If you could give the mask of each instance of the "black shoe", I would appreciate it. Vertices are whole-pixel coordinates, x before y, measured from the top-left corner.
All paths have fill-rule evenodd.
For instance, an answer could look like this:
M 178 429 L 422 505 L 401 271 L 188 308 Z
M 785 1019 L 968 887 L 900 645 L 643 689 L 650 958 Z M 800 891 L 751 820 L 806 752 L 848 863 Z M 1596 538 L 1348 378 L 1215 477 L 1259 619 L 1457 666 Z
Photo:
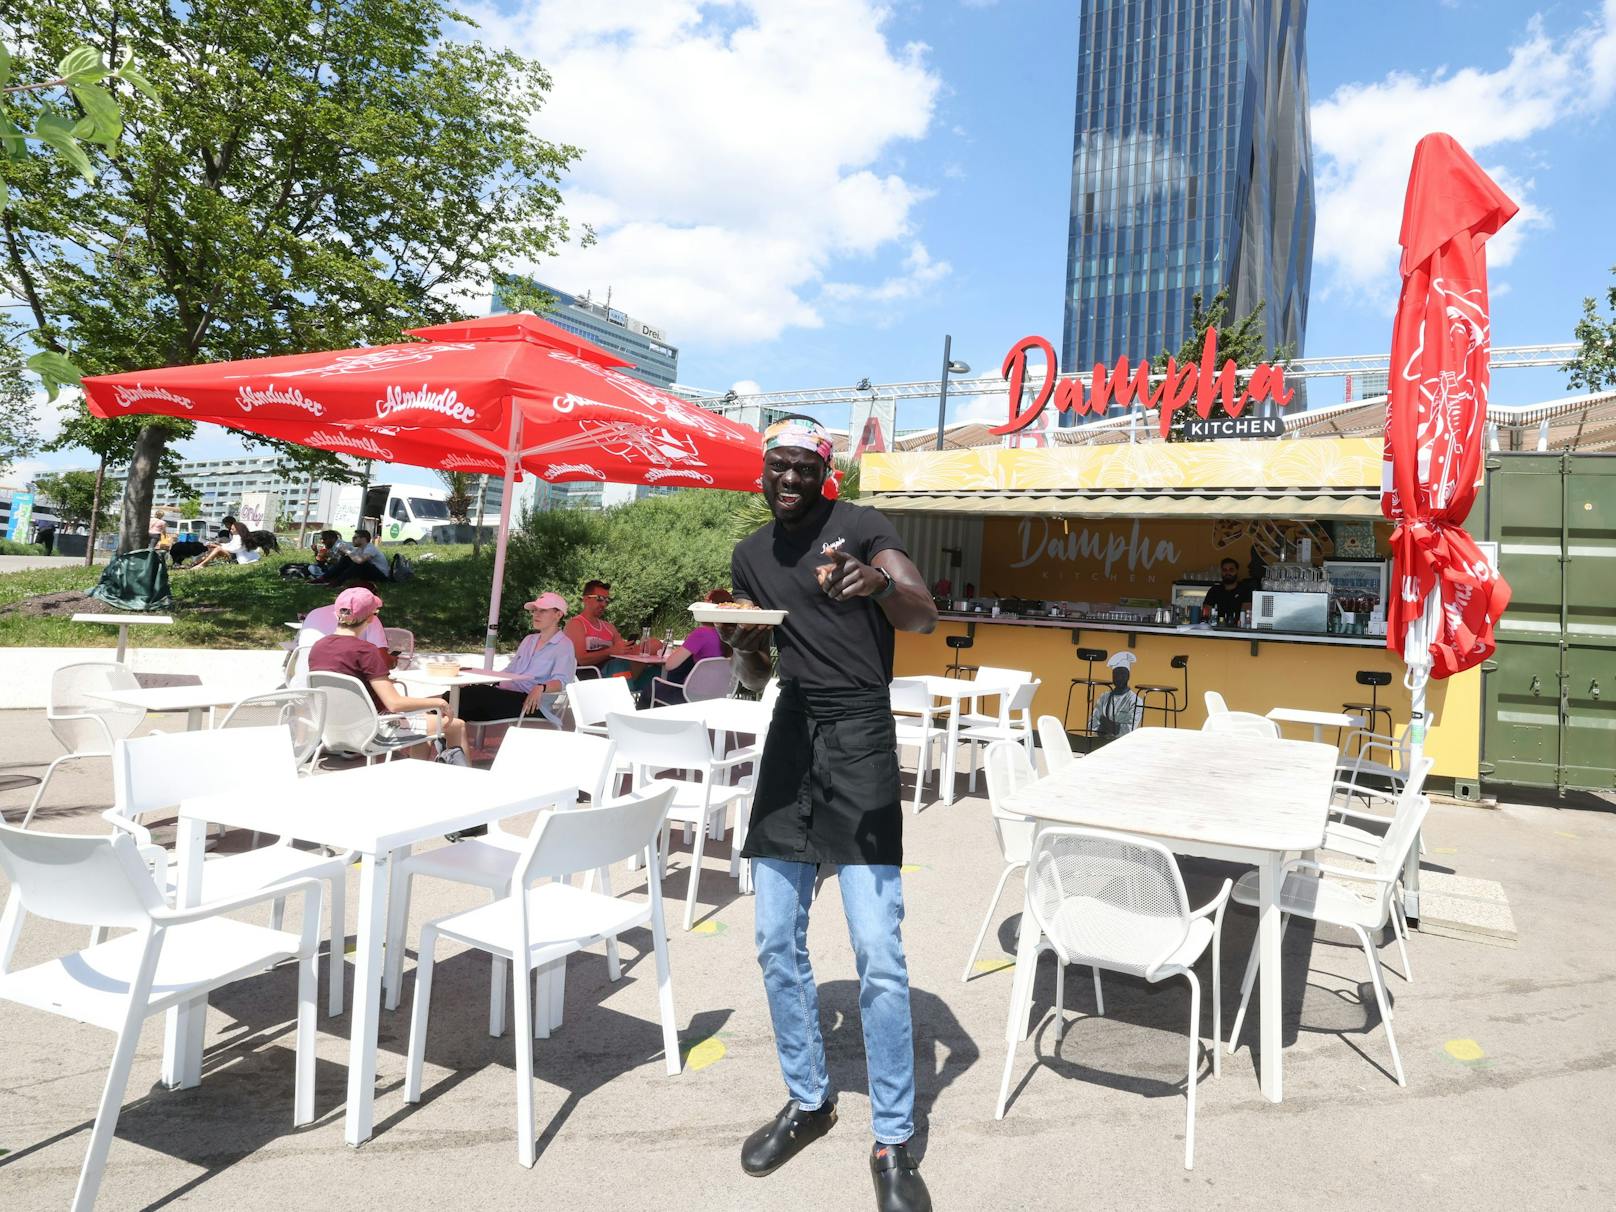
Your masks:
M 926 1185 L 919 1173 L 918 1164 L 909 1153 L 907 1144 L 885 1145 L 878 1142 L 873 1147 L 870 1162 L 879 1212 L 931 1212 L 932 1205 Z
M 764 1176 L 779 1168 L 809 1144 L 825 1135 L 836 1122 L 837 1116 L 834 1102 L 827 1101 L 820 1109 L 804 1112 L 793 1100 L 770 1122 L 749 1136 L 743 1145 L 741 1160 L 743 1171 L 752 1176 Z

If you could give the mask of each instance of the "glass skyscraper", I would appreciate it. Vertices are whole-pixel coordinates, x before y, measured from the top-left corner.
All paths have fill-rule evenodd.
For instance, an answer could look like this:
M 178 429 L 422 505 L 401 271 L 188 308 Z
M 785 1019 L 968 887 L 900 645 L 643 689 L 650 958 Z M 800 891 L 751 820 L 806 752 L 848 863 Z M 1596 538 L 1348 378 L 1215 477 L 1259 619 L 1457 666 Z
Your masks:
M 1194 294 L 1208 301 L 1227 284 L 1231 322 L 1264 301 L 1265 342 L 1302 353 L 1315 223 L 1305 46 L 1306 0 L 1081 0 L 1062 370 L 1084 371 L 1125 354 L 1134 360 L 1176 350 L 1190 336 Z

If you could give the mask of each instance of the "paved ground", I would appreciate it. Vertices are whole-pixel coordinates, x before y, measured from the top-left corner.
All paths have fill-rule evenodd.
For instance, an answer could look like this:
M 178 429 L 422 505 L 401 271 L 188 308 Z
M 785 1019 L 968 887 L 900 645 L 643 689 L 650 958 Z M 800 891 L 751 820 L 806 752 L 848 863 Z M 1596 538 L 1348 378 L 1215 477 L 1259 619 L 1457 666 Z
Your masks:
M 83 566 L 83 556 L 72 557 L 60 556 L 34 556 L 0 555 L 0 573 L 12 572 L 35 569 L 77 566 Z M 97 563 L 106 562 L 104 556 Z
M 1017 1051 L 1015 1093 L 1006 1120 L 993 1120 L 1010 980 L 1008 965 L 961 984 L 960 969 L 1000 867 L 983 801 L 970 799 L 907 820 L 906 939 L 913 979 L 925 1169 L 940 1209 L 1231 1207 L 1607 1208 L 1616 1200 L 1611 1148 L 1616 1115 L 1611 874 L 1616 862 L 1616 819 L 1603 804 L 1435 808 L 1427 832 L 1429 866 L 1504 883 L 1519 930 L 1518 948 L 1415 935 L 1415 983 L 1389 977 L 1409 1087 L 1397 1088 L 1360 955 L 1346 936 L 1293 928 L 1286 941 L 1286 1103 L 1270 1106 L 1259 1096 L 1249 1044 L 1200 1085 L 1196 1170 L 1182 1170 L 1185 988 L 1107 977 L 1107 1017 L 1095 1018 L 1086 978 L 1068 981 L 1073 1013 L 1063 1042 L 1051 1024 L 1052 968 L 1041 965 L 1035 1037 Z M 536 1049 L 541 1157 L 531 1173 L 514 1163 L 511 1042 L 486 1036 L 487 961 L 467 955 L 442 961 L 429 1042 L 428 1101 L 408 1109 L 401 1099 L 408 1006 L 384 1018 L 375 1139 L 356 1152 L 341 1143 L 347 1019 L 320 1019 L 318 1124 L 292 1131 L 291 974 L 278 970 L 229 991 L 210 1014 L 206 1074 L 199 1089 L 173 1093 L 158 1085 L 160 1026 L 144 1034 L 101 1201 L 103 1209 L 180 1205 L 228 1209 L 489 1207 L 728 1209 L 860 1209 L 870 1207 L 865 1083 L 852 961 L 833 881 L 818 904 L 811 933 L 832 1073 L 841 1091 L 842 1122 L 827 1139 L 768 1180 L 746 1179 L 736 1164 L 738 1141 L 784 1101 L 751 945 L 752 907 L 714 859 L 703 874 L 699 931 L 672 938 L 676 1006 L 690 1064 L 679 1078 L 662 1073 L 652 971 L 643 933 L 629 940 L 622 983 L 608 983 L 600 956 L 575 957 L 568 982 L 565 1028 Z M 112 1044 L 109 1034 L 0 1003 L 0 1207 L 59 1208 L 69 1200 Z M 54 751 L 36 713 L 3 712 L 0 807 L 13 821 L 33 790 L 5 780 L 33 773 Z M 51 787 L 46 818 L 58 829 L 89 832 L 110 791 L 105 762 L 89 762 Z M 33 922 L 23 933 L 16 962 L 31 963 L 82 944 L 83 930 Z M 1250 915 L 1234 911 L 1226 928 L 1226 1024 L 1253 931 Z M 422 884 L 414 923 L 480 901 L 479 895 Z M 1018 880 L 1013 881 L 980 967 L 1008 964 Z M 1186 863 L 1192 901 L 1209 894 L 1224 870 Z M 677 854 L 666 891 L 682 897 L 687 869 Z

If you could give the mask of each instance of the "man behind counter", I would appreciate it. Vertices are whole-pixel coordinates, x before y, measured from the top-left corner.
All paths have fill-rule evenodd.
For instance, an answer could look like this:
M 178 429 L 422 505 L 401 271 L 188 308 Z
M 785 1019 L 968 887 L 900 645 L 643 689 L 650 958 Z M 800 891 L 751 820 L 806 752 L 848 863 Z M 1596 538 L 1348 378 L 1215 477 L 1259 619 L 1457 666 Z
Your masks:
M 1220 564 L 1221 583 L 1209 589 L 1202 601 L 1202 619 L 1225 623 L 1238 622 L 1241 610 L 1252 601 L 1253 591 L 1249 583 L 1240 582 L 1238 562 L 1232 558 L 1224 558 Z

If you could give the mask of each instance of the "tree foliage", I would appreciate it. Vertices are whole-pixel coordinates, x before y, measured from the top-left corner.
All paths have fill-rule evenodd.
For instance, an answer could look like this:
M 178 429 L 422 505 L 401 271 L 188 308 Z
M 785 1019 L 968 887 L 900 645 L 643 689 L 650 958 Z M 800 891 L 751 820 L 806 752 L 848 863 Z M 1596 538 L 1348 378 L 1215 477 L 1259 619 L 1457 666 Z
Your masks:
M 1294 351 L 1287 346 L 1269 348 L 1265 344 L 1262 317 L 1267 302 L 1259 302 L 1250 312 L 1231 323 L 1228 316 L 1229 288 L 1225 285 L 1203 306 L 1203 295 L 1197 291 L 1193 296 L 1190 334 L 1177 351 L 1163 350 L 1154 360 L 1151 367 L 1158 372 L 1165 371 L 1170 355 L 1180 366 L 1199 363 L 1202 358 L 1208 329 L 1217 329 L 1216 366 L 1220 368 L 1230 359 L 1242 370 L 1264 362 L 1280 362 L 1293 355 Z M 1192 409 L 1185 408 L 1176 413 L 1168 441 L 1189 441 L 1184 427 L 1199 415 Z
M 61 522 L 70 525 L 90 526 L 92 519 L 96 477 L 95 473 L 81 470 L 40 475 L 34 479 L 33 485 L 36 492 L 49 498 L 55 507 L 54 512 Z M 108 523 L 109 511 L 103 501 L 99 517 L 95 519 L 94 529 L 103 530 Z
M 474 500 L 474 481 L 479 478 L 468 473 L 459 471 L 440 471 L 437 474 L 447 490 L 446 508 L 452 520 L 457 523 L 464 524 L 468 522 L 470 510 Z
M 0 288 L 28 301 L 39 346 L 68 352 L 90 374 L 398 341 L 402 328 L 460 318 L 497 266 L 540 260 L 563 235 L 557 181 L 577 150 L 540 141 L 529 130 L 550 83 L 537 62 L 443 36 L 454 14 L 438 0 L 261 0 L 250 8 L 206 0 L 124 0 L 109 9 L 101 0 L 8 0 L 7 22 L 29 32 L 28 67 L 34 73 L 83 43 L 115 62 L 130 48 L 149 73 L 151 93 L 125 99 L 122 139 L 99 188 L 93 190 L 61 159 L 34 157 L 18 165 L 0 253 Z M 186 434 L 187 421 L 141 418 L 133 444 L 121 546 L 143 543 L 155 477 L 169 441 Z M 17 125 L 37 120 L 38 93 L 6 96 L 0 108 Z
M 1582 314 L 1574 329 L 1574 336 L 1581 347 L 1577 355 L 1563 366 L 1569 387 L 1587 393 L 1616 389 L 1616 283 L 1607 288 L 1605 303 L 1610 314 L 1608 318 L 1600 316 L 1595 297 L 1586 297 L 1583 302 Z M 1616 267 L 1612 267 L 1612 274 L 1616 277 Z
M 21 354 L 5 338 L 5 334 L 0 331 L 0 476 L 4 476 L 16 461 L 31 456 L 37 448 L 38 437 L 33 414 L 33 394 Z

